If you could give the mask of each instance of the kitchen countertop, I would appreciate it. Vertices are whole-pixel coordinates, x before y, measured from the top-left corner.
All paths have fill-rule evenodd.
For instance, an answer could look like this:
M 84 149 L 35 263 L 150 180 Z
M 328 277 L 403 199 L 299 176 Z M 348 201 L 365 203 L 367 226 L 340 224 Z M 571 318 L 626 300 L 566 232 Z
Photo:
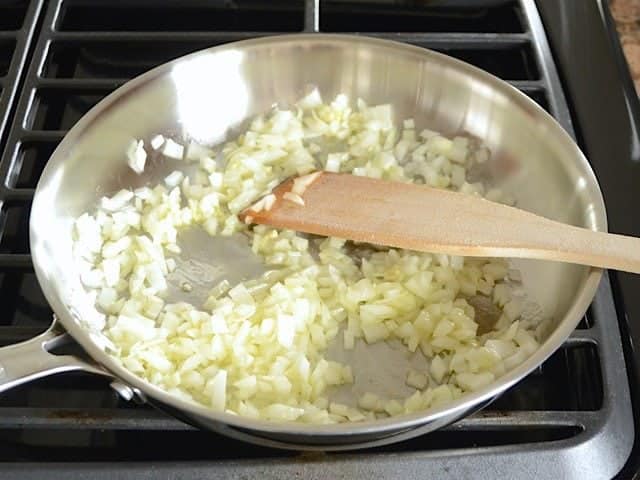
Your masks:
M 616 22 L 617 29 L 620 36 L 621 43 L 633 78 L 636 86 L 636 90 L 640 95 L 640 0 L 610 0 L 610 6 L 612 15 Z

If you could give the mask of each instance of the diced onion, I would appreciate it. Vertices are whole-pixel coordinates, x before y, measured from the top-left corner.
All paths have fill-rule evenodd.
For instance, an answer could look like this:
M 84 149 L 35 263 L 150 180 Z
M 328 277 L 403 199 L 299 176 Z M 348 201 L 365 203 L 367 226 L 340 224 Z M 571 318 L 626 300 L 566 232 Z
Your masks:
M 165 138 L 161 134 L 157 134 L 159 135 L 156 135 L 151 139 L 150 144 L 153 150 L 158 150 L 162 147 L 165 142 Z
M 177 171 L 174 171 L 166 177 L 164 181 L 168 188 L 173 188 L 179 185 L 184 177 L 184 174 L 180 171 L 175 170 Z
M 184 146 L 178 143 L 171 139 L 166 139 L 162 149 L 162 153 L 167 157 L 172 158 L 178 160 L 182 160 L 184 153 Z
M 94 330 L 91 335 L 133 373 L 184 400 L 205 405 L 214 410 L 267 420 L 317 423 L 352 422 L 440 407 L 468 392 L 482 388 L 521 363 L 538 348 L 535 323 L 520 321 L 524 303 L 511 286 L 522 279 L 505 261 L 430 254 L 350 243 L 336 238 L 310 239 L 294 232 L 254 224 L 250 214 L 241 222 L 235 214 L 250 206 L 255 214 L 272 208 L 277 198 L 270 191 L 288 177 L 298 177 L 283 199 L 303 206 L 306 190 L 324 170 L 453 189 L 502 201 L 509 196 L 468 179 L 467 172 L 473 165 L 489 161 L 489 150 L 466 136 L 449 139 L 430 129 L 417 134 L 414 119 L 405 120 L 402 129 L 395 128 L 391 105 L 368 105 L 360 99 L 354 109 L 344 94 L 325 105 L 317 88 L 296 104 L 295 111 L 278 109 L 254 119 L 246 133 L 216 149 L 190 142 L 185 146 L 158 133 L 149 142 L 150 148 L 174 160 L 190 160 L 189 170 L 172 171 L 159 185 L 149 185 L 102 198 L 95 212 L 79 215 L 73 230 L 75 265 L 87 294 L 79 308 L 83 321 Z M 197 225 L 210 235 L 248 234 L 252 250 L 270 271 L 232 286 L 227 280 L 212 286 L 204 305 L 168 301 L 168 275 L 178 269 L 178 233 Z M 425 370 L 408 370 L 404 382 L 416 391 L 406 398 L 386 398 L 370 392 L 358 396 L 355 406 L 331 401 L 327 393 L 332 386 L 352 384 L 358 374 L 350 366 L 324 358 L 330 342 L 339 341 L 350 351 L 362 340 L 369 344 L 397 339 L 411 352 L 419 351 L 428 359 Z M 493 329 L 480 335 L 475 311 L 468 297 L 484 294 L 500 313 Z M 133 141 L 126 150 L 130 167 L 141 174 L 147 156 L 143 141 Z M 188 281 L 181 281 L 178 288 L 187 293 L 196 288 Z
M 296 204 L 303 206 L 306 204 L 300 195 L 292 192 L 286 192 L 282 195 L 284 199 Z
M 130 145 L 126 152 L 128 160 L 128 164 L 133 171 L 140 175 L 144 170 L 145 165 L 147 157 L 147 153 L 144 149 L 144 143 L 142 140 L 136 141 L 134 140 Z
M 409 370 L 406 380 L 406 384 L 417 389 L 421 390 L 425 388 L 428 383 L 428 379 L 427 375 L 418 371 L 414 370 Z

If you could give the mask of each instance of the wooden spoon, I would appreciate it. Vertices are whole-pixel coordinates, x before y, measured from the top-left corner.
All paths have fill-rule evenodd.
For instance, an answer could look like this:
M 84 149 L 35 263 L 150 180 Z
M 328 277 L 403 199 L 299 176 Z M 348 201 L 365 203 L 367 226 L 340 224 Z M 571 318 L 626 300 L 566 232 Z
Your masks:
M 273 196 L 245 210 L 239 216 L 244 222 L 263 224 L 309 233 L 414 250 L 469 256 L 496 257 L 517 257 L 567 262 L 640 273 L 640 239 L 626 236 L 593 231 L 550 220 L 528 212 L 469 195 L 417 185 L 325 172 L 317 172 L 308 176 L 289 179 L 274 189 Z

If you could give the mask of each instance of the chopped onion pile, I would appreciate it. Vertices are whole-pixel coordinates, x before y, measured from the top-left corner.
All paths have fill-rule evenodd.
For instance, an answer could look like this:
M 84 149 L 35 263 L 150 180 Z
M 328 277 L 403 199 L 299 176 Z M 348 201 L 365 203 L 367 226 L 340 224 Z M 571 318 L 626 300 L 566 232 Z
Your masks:
M 104 316 L 99 326 L 112 343 L 109 351 L 126 369 L 177 396 L 215 409 L 253 418 L 320 423 L 356 421 L 423 410 L 445 404 L 465 393 L 484 387 L 526 359 L 538 346 L 531 326 L 519 320 L 523 304 L 507 281 L 508 265 L 504 260 L 455 257 L 356 244 L 335 238 L 309 238 L 296 233 L 259 226 L 249 227 L 237 219 L 238 212 L 263 197 L 259 207 L 269 209 L 274 198 L 264 195 L 286 178 L 320 169 L 452 189 L 503 201 L 501 193 L 467 181 L 467 169 L 489 159 L 489 151 L 475 140 L 461 137 L 450 139 L 430 130 L 416 131 L 413 120 L 406 120 L 400 130 L 393 125 L 391 105 L 368 106 L 360 99 L 354 109 L 345 95 L 340 95 L 325 105 L 316 89 L 290 110 L 276 110 L 254 119 L 247 131 L 217 152 L 201 145 L 186 144 L 158 135 L 149 140 L 147 153 L 143 141 L 133 141 L 128 153 L 131 168 L 140 174 L 148 152 L 197 165 L 196 173 L 187 176 L 178 169 L 155 186 L 123 191 L 102 200 L 94 214 L 84 213 L 74 224 L 74 251 L 82 281 Z M 213 236 L 246 232 L 253 250 L 271 270 L 261 277 L 232 286 L 226 281 L 213 286 L 205 305 L 166 302 L 167 275 L 177 268 L 172 256 L 180 251 L 177 241 L 179 231 L 195 224 Z M 429 359 L 427 371 L 409 370 L 405 383 L 415 391 L 407 398 L 382 398 L 368 391 L 351 406 L 329 401 L 327 388 L 354 382 L 354 373 L 349 366 L 325 359 L 326 348 L 339 337 L 345 349 L 353 349 L 357 340 L 372 343 L 398 338 L 411 352 L 419 350 Z M 475 295 L 487 296 L 499 309 L 499 318 L 488 333 L 479 334 L 475 309 L 468 300 Z M 303 204 L 304 181 L 295 186 L 288 199 Z M 192 290 L 187 282 L 181 289 Z

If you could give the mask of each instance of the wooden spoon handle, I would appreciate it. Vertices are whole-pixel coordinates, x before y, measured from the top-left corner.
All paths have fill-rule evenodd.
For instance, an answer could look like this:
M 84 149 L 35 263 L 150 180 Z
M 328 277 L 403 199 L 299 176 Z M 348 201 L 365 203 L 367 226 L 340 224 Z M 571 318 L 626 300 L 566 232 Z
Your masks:
M 561 261 L 640 273 L 640 239 L 636 238 L 593 231 L 553 221 L 525 211 L 469 195 L 417 185 L 323 172 L 302 192 L 303 206 L 283 198 L 285 193 L 291 190 L 293 180 L 287 181 L 274 190 L 276 201 L 270 209 L 258 211 L 246 210 L 240 217 L 250 216 L 249 221 L 310 233 L 415 250 L 468 256 L 515 257 Z

